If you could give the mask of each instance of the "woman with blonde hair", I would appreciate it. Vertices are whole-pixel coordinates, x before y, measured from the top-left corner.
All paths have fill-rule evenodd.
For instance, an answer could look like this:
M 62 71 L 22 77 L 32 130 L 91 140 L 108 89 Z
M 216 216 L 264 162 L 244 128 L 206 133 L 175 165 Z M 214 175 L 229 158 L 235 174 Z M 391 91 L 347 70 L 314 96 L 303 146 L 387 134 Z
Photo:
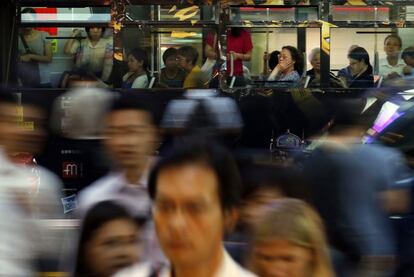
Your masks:
M 250 257 L 248 262 L 251 270 L 260 277 L 333 277 L 334 275 L 328 251 L 328 247 L 326 242 L 322 220 L 317 213 L 311 206 L 300 200 L 290 198 L 276 200 L 269 205 L 267 210 L 260 217 L 254 227 Z

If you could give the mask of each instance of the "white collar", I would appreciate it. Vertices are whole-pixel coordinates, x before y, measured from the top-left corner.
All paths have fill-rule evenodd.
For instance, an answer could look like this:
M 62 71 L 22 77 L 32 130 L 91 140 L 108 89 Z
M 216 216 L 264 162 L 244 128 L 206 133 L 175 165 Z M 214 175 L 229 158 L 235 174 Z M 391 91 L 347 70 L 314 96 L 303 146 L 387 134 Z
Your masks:
M 235 262 L 230 256 L 223 248 L 223 256 L 221 264 L 216 273 L 214 277 L 255 277 L 257 276 L 244 269 Z M 160 277 L 171 277 L 171 268 L 167 266 L 161 273 Z

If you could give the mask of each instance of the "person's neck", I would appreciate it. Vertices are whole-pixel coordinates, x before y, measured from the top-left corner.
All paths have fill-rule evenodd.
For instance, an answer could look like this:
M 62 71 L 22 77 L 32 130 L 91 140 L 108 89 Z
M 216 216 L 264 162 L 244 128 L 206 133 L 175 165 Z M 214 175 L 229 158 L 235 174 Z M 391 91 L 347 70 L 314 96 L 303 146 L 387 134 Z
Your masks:
M 134 77 L 135 76 L 139 76 L 144 74 L 145 72 L 146 71 L 142 68 L 137 69 L 139 70 L 133 72 Z
M 315 79 L 320 79 L 320 70 L 314 70 L 314 73 Z
M 165 70 L 166 74 L 168 78 L 174 78 L 176 75 L 178 71 L 178 68 L 176 67 L 170 68 L 166 67 Z
M 95 39 L 89 38 L 91 39 L 89 39 L 92 45 L 95 46 L 97 43 L 98 45 L 98 43 L 100 39 L 101 38 Z
M 283 75 L 287 75 L 294 71 L 294 68 L 292 67 L 290 67 L 286 69 L 283 73 Z
M 139 184 L 139 183 L 144 171 L 144 167 L 142 166 L 138 166 L 134 167 L 128 168 L 124 171 L 124 174 L 125 178 L 129 185 L 130 184 Z
M 220 249 L 219 253 L 213 255 L 211 259 L 202 261 L 198 264 L 178 266 L 173 266 L 174 273 L 173 277 L 195 277 L 193 276 L 202 277 L 211 277 L 215 275 L 224 261 L 223 251 Z
M 188 65 L 185 69 L 189 74 L 193 69 L 195 66 L 196 65 Z
M 394 66 L 396 66 L 398 63 L 398 56 L 387 56 L 387 60 L 389 65 Z
M 32 35 L 34 30 L 31 28 L 27 28 L 23 30 L 23 34 L 26 36 L 28 36 Z

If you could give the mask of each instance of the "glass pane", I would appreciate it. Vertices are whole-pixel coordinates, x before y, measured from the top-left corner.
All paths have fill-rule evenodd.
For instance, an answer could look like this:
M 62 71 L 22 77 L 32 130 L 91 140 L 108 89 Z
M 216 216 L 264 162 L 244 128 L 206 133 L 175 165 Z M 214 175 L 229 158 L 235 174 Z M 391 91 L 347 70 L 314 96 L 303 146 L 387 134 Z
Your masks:
M 150 20 L 173 21 L 190 21 L 211 20 L 215 20 L 216 16 L 216 6 L 208 5 L 161 5 L 127 5 L 127 14 L 126 18 L 130 20 Z
M 356 6 L 332 6 L 332 16 L 334 21 L 388 21 L 390 18 L 390 7 L 378 7 Z
M 231 19 L 236 22 L 241 20 L 246 21 L 297 21 L 312 20 L 318 20 L 318 7 L 274 7 L 269 8 L 253 7 L 231 7 Z
M 16 69 L 18 84 L 24 87 L 42 87 L 44 86 L 57 87 L 70 85 L 65 80 L 65 72 L 78 72 L 82 69 L 84 74 L 89 76 L 98 78 L 104 82 L 109 83 L 113 64 L 112 60 L 113 52 L 113 30 L 100 28 L 63 28 L 59 27 L 35 28 L 20 28 L 19 31 L 17 58 L 20 62 Z M 34 83 L 24 77 L 25 70 L 31 70 L 39 77 L 39 81 Z M 35 62 L 37 68 L 29 68 L 26 66 L 19 67 L 21 63 L 31 62 Z M 26 48 L 20 36 L 23 36 L 28 48 Z M 94 46 L 90 46 L 93 42 Z
M 88 22 L 105 23 L 111 20 L 110 7 L 94 7 L 72 8 L 57 8 L 53 7 L 49 8 L 27 7 L 21 7 L 21 23 L 51 22 L 55 23 L 60 22 Z
M 295 28 L 264 29 L 258 28 L 253 28 L 255 29 L 250 29 L 252 37 L 252 41 L 254 46 L 252 53 L 252 58 L 250 62 L 244 62 L 244 65 L 249 68 L 251 76 L 259 76 L 263 73 L 264 53 L 266 52 L 270 53 L 276 50 L 280 51 L 283 46 L 290 45 L 296 47 L 297 45 L 297 29 Z
M 407 65 L 414 66 L 409 64 L 409 61 L 401 58 L 404 50 L 414 44 L 414 28 L 400 28 L 396 30 L 389 28 L 331 28 L 331 51 L 330 56 L 331 66 L 331 70 L 337 73 L 339 70 L 344 69 L 350 65 L 352 60 L 348 59 L 348 54 L 352 47 L 358 46 L 365 49 L 369 56 L 369 61 L 373 69 L 374 76 L 374 80 L 378 80 L 381 78 L 385 81 L 395 78 L 399 78 L 404 76 L 404 69 Z M 396 64 L 390 65 L 388 61 L 393 59 L 394 56 Z M 352 36 L 352 41 L 348 40 Z M 402 44 L 399 43 L 401 39 Z

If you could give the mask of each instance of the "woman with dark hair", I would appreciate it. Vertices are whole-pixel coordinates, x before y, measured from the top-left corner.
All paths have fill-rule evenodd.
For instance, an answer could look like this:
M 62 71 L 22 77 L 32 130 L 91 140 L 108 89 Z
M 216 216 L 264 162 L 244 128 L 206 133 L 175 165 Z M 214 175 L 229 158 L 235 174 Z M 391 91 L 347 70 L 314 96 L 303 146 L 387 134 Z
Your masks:
M 374 86 L 373 69 L 370 63 L 369 53 L 362 47 L 357 47 L 352 50 L 348 53 L 349 64 L 350 70 L 352 74 L 352 78 L 348 84 L 349 88 L 368 88 Z
M 104 201 L 97 204 L 89 210 L 84 218 L 81 228 L 76 264 L 73 277 L 110 277 L 118 271 L 131 265 L 139 261 L 140 257 L 139 244 L 139 239 L 142 223 L 135 219 L 120 205 L 110 201 Z
M 280 51 L 276 50 L 270 53 L 266 52 L 265 51 L 263 58 L 263 71 L 262 75 L 264 79 L 266 79 L 276 66 L 279 62 L 279 59 Z
M 87 67 L 96 77 L 105 82 L 108 82 L 112 71 L 113 63 L 113 43 L 112 38 L 104 38 L 105 27 L 86 27 L 85 30 L 87 34 L 87 38 L 81 38 L 81 30 L 77 29 L 73 29 L 72 38 L 67 41 L 63 52 L 68 55 L 75 55 L 75 67 Z
M 49 34 L 43 31 L 38 31 L 31 27 L 26 27 L 22 29 L 18 39 L 18 46 L 19 62 L 23 65 L 34 64 L 33 67 L 21 66 L 18 70 L 18 78 L 24 87 L 29 87 L 46 88 L 51 87 L 51 83 L 49 65 L 53 61 L 53 56 L 51 42 L 48 38 Z M 22 18 L 30 21 L 35 20 L 36 12 L 33 8 L 26 8 L 21 11 Z
M 279 56 L 279 62 L 273 70 L 268 78 L 268 81 L 274 81 L 291 82 L 292 84 L 286 86 L 297 86 L 301 78 L 303 71 L 303 63 L 300 52 L 293 46 L 284 46 Z
M 148 62 L 147 54 L 145 50 L 140 48 L 134 48 L 128 56 L 128 67 L 129 71 L 123 77 L 122 88 L 147 88 L 149 83 L 149 79 Z

